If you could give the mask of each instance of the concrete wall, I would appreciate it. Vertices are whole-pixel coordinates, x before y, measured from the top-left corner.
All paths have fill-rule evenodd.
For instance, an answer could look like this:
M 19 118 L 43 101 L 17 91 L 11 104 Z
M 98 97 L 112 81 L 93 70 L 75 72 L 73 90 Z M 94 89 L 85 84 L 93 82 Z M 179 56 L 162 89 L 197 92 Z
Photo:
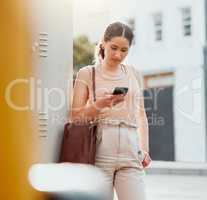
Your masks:
M 204 110 L 205 112 L 204 105 L 204 96 L 203 89 L 204 91 L 203 82 L 203 71 L 200 67 L 188 69 L 182 68 L 176 71 L 174 100 L 175 104 L 174 103 L 175 123 L 175 147 L 176 151 L 175 153 L 177 161 L 205 161 L 205 149 L 206 145 L 205 140 L 205 125 Z

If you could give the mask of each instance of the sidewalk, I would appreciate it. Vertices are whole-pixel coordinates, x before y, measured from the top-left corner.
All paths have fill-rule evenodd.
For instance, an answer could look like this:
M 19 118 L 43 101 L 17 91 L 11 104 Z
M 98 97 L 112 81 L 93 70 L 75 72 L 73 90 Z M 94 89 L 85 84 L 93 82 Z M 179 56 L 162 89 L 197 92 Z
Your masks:
M 186 175 L 207 176 L 207 163 L 203 163 L 185 162 L 178 162 L 160 161 L 152 161 L 151 165 L 150 167 L 146 169 L 146 173 L 149 174 L 167 174 L 182 175 Z
M 151 175 L 146 175 L 145 179 L 147 196 L 147 200 L 206 200 L 207 198 L 207 192 L 206 188 L 207 180 L 207 176 L 183 175 L 155 175 L 149 174 Z

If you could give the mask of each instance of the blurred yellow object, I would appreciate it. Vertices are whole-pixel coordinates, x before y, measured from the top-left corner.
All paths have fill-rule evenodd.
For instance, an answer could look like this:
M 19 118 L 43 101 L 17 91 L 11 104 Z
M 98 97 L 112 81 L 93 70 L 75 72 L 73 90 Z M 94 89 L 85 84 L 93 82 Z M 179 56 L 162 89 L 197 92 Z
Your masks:
M 26 12 L 27 11 L 26 4 L 26 0 L 2 0 L 0 10 L 0 88 L 0 136 L 1 134 L 0 143 L 0 198 L 6 200 L 39 200 L 43 199 L 43 195 L 40 193 L 33 190 L 28 181 L 28 172 L 29 168 L 34 162 L 38 161 L 37 145 L 38 141 L 37 133 L 33 132 L 34 128 L 31 111 L 18 111 L 12 108 L 7 103 L 5 99 L 5 91 L 7 86 L 13 81 L 20 78 L 28 79 L 32 74 L 31 57 L 30 59 L 31 48 L 29 31 L 27 25 L 30 23 L 27 21 Z M 18 105 L 23 105 L 21 106 L 29 105 L 29 88 L 24 84 L 17 84 L 12 90 L 11 100 Z

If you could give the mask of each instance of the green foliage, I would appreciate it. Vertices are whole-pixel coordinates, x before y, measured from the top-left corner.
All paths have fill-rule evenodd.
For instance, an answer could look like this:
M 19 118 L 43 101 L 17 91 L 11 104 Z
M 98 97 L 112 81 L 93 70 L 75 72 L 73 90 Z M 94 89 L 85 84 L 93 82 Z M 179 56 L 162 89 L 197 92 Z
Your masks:
M 95 45 L 91 43 L 87 37 L 88 36 L 82 35 L 77 37 L 76 37 L 73 42 L 73 59 L 74 71 L 78 71 L 81 67 L 91 64 L 93 64 L 92 63 L 94 59 L 94 51 Z

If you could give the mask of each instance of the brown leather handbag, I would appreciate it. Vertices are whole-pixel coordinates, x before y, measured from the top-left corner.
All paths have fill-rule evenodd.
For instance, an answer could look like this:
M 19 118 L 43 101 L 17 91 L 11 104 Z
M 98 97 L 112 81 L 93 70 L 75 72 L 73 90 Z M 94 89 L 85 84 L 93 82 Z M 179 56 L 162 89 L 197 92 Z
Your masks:
M 94 165 L 95 161 L 96 147 L 96 140 L 97 122 L 91 122 L 80 123 L 74 122 L 69 122 L 65 124 L 64 131 L 61 148 L 60 153 L 59 162 L 66 162 L 79 163 L 90 164 Z M 96 68 L 92 67 L 92 77 L 93 93 L 93 97 L 94 101 L 96 101 L 95 88 L 95 69 Z

